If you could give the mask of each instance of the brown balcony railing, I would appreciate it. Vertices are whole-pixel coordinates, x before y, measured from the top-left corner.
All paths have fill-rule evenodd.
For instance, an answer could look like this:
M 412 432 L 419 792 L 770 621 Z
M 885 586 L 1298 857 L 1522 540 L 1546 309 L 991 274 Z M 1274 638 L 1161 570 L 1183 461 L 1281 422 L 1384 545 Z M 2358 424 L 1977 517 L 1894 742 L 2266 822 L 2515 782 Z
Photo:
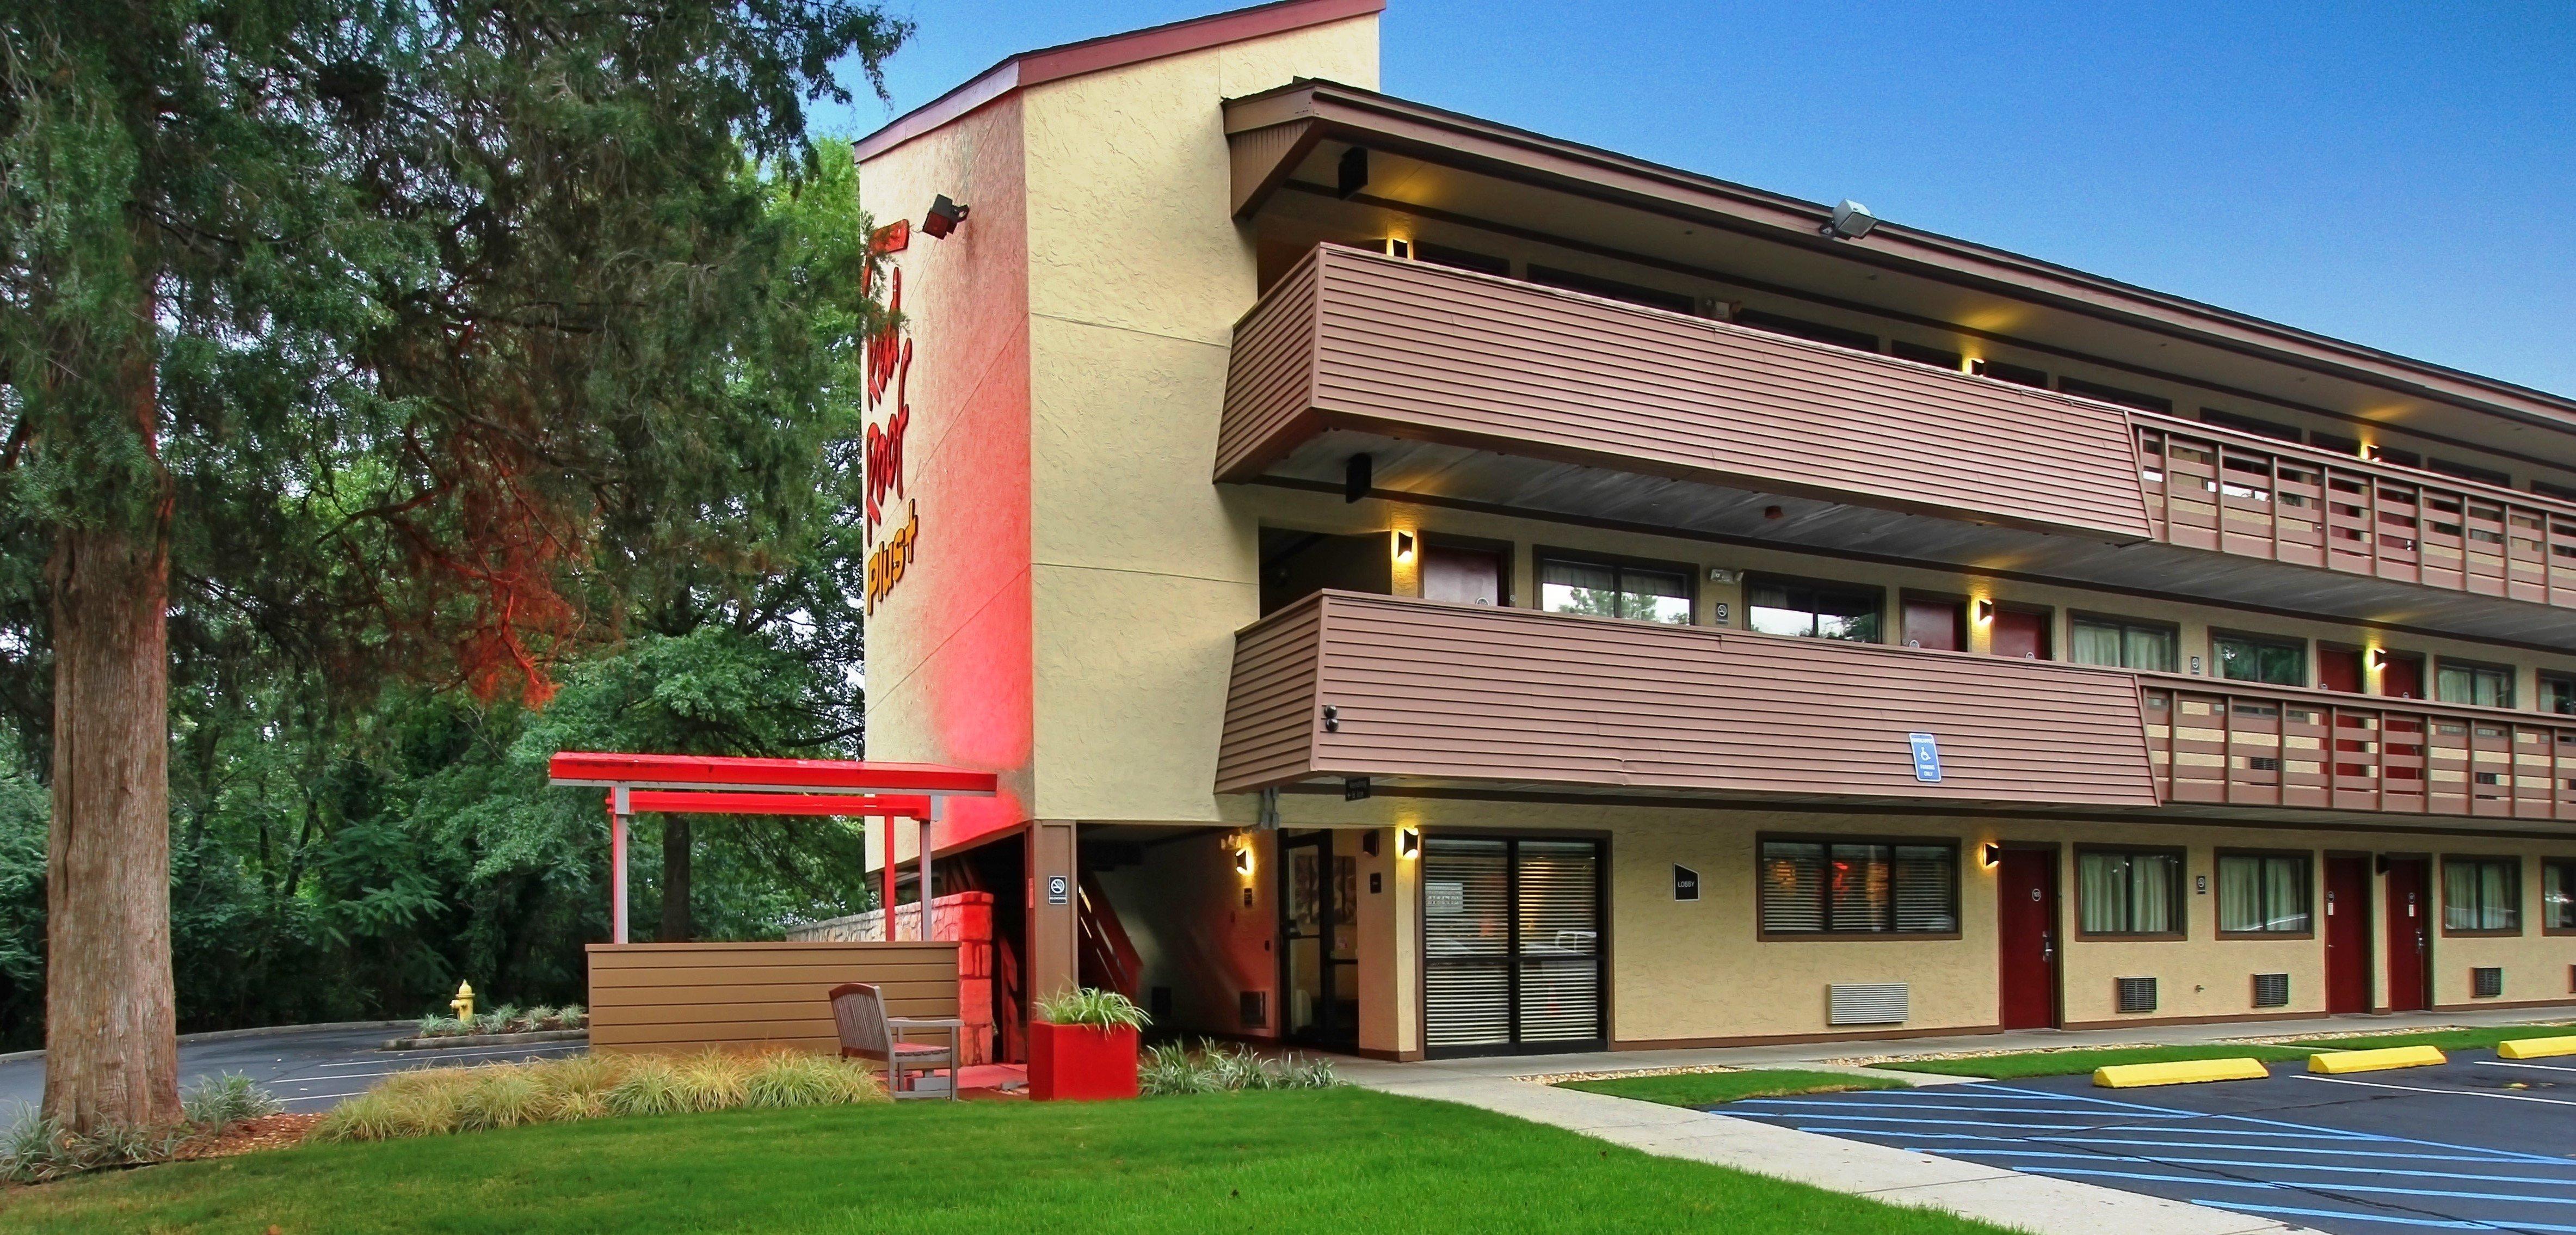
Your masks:
M 2170 543 L 2479 594 L 2576 607 L 2576 504 L 2390 466 L 2145 412 L 2132 412 L 2149 515 L 2160 539 Z
M 2547 820 L 2576 819 L 2576 724 L 2506 711 L 2144 674 L 2141 687 L 2149 754 L 2160 795 L 2166 802 Z

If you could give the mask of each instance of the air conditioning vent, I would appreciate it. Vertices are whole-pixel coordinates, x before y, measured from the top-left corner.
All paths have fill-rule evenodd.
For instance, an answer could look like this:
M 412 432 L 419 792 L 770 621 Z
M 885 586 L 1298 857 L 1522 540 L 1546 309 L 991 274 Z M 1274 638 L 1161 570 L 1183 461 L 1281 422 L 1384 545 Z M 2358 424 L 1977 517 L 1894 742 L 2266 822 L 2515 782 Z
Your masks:
M 2259 1008 L 2286 1007 L 2290 1000 L 2289 974 L 2284 973 L 2253 974 L 2253 1006 Z
M 2157 979 L 2152 977 L 2122 977 L 2115 979 L 2117 990 L 2117 1011 L 2121 1013 L 2143 1013 L 2156 1011 L 2158 1005 Z
M 1900 1024 L 1909 1016 L 1909 988 L 1907 983 L 1828 984 L 1829 1025 L 1848 1025 Z
M 1265 1028 L 1267 1024 L 1266 1003 L 1266 991 L 1244 991 L 1239 994 L 1239 1022 L 1241 1027 L 1247 1029 Z
M 2499 967 L 2478 967 L 2471 970 L 2472 986 L 2471 994 L 2473 998 L 2497 998 L 2501 996 L 2503 987 L 2503 970 Z

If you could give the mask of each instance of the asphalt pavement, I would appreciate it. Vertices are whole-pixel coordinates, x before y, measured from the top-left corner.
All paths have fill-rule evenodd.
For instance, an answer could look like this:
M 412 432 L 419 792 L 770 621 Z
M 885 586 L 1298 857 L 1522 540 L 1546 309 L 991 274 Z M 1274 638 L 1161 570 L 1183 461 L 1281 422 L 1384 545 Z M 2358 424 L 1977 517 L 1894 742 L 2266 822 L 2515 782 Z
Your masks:
M 1721 1108 L 1724 1114 L 1911 1151 L 2168 1198 L 2350 1235 L 2445 1230 L 2576 1233 L 2576 1059 L 2503 1061 L 2484 1050 L 2454 1052 L 2446 1065 L 2331 1077 L 2310 1075 L 2297 1060 L 2272 1064 L 2271 1079 L 2126 1090 L 2100 1089 L 2078 1076 L 1736 1102 Z
M 182 1088 L 202 1078 L 229 1073 L 245 1074 L 280 1099 L 287 1111 L 300 1113 L 325 1111 L 395 1072 L 424 1067 L 451 1067 L 555 1057 L 586 1051 L 586 1044 L 577 1040 L 510 1046 L 459 1047 L 436 1050 L 392 1052 L 381 1048 L 404 1031 L 397 1028 L 290 1028 L 246 1036 L 229 1036 L 179 1044 Z M 10 1123 L 42 1099 L 43 1059 L 38 1057 L 0 1061 L 0 1124 Z

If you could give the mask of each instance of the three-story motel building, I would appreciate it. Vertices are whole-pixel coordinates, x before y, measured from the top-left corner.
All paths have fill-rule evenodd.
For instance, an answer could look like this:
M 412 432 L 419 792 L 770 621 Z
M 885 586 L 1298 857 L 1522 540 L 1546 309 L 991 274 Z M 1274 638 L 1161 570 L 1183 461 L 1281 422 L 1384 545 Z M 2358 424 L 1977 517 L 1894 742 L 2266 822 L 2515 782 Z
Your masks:
M 863 196 L 903 318 L 871 351 L 869 756 L 995 769 L 1006 791 L 938 824 L 935 891 L 995 894 L 1004 1017 L 1068 982 L 1124 987 L 1170 1028 L 1395 1056 L 1695 1045 L 2576 1002 L 2576 402 L 1992 249 L 1443 110 L 1378 90 L 1378 0 L 1291 1 L 1017 56 L 858 142 Z

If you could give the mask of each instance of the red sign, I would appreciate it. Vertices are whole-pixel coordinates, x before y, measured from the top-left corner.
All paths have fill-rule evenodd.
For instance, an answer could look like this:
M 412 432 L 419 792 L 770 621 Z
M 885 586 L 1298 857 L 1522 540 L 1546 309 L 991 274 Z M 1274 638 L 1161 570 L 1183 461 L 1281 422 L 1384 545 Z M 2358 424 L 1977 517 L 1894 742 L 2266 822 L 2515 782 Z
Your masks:
M 865 405 L 873 411 L 892 389 L 894 411 L 882 424 L 869 424 L 864 433 L 864 513 L 866 534 L 873 544 L 878 525 L 885 520 L 888 498 L 905 494 L 903 445 L 909 426 L 908 375 L 914 347 L 902 315 L 903 270 L 890 268 L 886 323 L 868 340 L 865 361 Z M 866 570 L 866 602 L 869 612 L 900 582 L 913 557 L 920 521 L 909 499 L 903 526 L 871 551 Z M 870 235 L 871 262 L 866 275 L 872 279 L 876 258 L 908 249 L 910 221 L 900 220 Z

